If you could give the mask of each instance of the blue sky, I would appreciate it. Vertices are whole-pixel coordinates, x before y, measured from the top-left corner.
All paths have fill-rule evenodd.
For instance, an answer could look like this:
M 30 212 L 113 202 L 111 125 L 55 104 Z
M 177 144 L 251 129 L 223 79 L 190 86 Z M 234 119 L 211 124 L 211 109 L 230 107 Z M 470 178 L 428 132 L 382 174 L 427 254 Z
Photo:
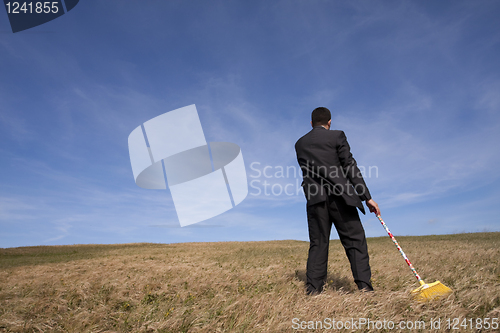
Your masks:
M 233 241 L 284 239 L 308 240 L 304 195 L 255 195 L 265 180 L 277 189 L 291 183 L 290 190 L 302 177 L 257 177 L 259 170 L 278 171 L 280 167 L 297 167 L 294 149 L 295 141 L 310 130 L 310 112 L 317 106 L 327 106 L 332 112 L 332 128 L 345 130 L 357 164 L 373 171 L 365 178 L 374 199 L 380 204 L 383 218 L 395 235 L 417 235 L 500 230 L 500 219 L 495 207 L 500 201 L 498 166 L 500 162 L 500 28 L 498 24 L 500 2 L 494 1 L 105 1 L 82 0 L 71 12 L 43 25 L 13 35 L 5 11 L 0 14 L 0 247 L 94 243 Z M 207 141 L 228 141 L 240 145 L 250 181 L 254 181 L 247 198 L 236 208 L 204 222 L 188 227 L 180 228 L 169 191 L 141 189 L 134 184 L 126 140 L 133 129 L 155 116 L 190 104 L 196 104 Z M 385 232 L 373 214 L 361 217 L 368 237 L 383 236 Z

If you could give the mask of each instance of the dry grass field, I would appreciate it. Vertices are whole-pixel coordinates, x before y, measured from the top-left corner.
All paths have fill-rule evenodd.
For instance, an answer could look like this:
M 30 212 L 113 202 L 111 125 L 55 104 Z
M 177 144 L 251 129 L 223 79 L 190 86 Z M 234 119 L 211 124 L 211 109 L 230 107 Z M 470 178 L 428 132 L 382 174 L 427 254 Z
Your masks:
M 494 332 L 500 329 L 480 330 L 477 319 L 489 318 L 489 325 L 500 317 L 500 233 L 476 233 L 468 234 L 416 237 L 398 237 L 399 242 L 424 279 L 431 283 L 438 279 L 455 292 L 443 299 L 427 303 L 419 303 L 411 299 L 408 293 L 419 285 L 388 237 L 368 239 L 375 293 L 357 292 L 349 270 L 349 265 L 339 241 L 331 241 L 328 283 L 324 292 L 315 298 L 304 295 L 305 265 L 309 243 L 300 241 L 98 245 L 46 246 L 0 249 L 0 332 L 307 332 L 337 331 L 348 332 L 407 332 L 462 332 L 469 331 Z M 355 325 L 354 329 L 325 330 L 332 319 Z M 415 326 L 413 330 L 402 329 L 398 326 L 388 327 L 391 323 Z M 431 328 L 431 319 L 435 326 L 440 318 L 440 328 Z M 372 323 L 361 325 L 360 318 Z M 306 328 L 314 324 L 317 329 Z

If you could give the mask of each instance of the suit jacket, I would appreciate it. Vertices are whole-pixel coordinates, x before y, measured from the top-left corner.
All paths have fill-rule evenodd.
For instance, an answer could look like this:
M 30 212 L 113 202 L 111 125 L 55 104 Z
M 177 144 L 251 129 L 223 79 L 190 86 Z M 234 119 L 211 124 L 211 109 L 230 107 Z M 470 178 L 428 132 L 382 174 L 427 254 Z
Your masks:
M 307 205 L 312 205 L 326 200 L 326 197 L 331 194 L 342 197 L 347 205 L 358 207 L 364 215 L 365 212 L 362 201 L 371 199 L 371 196 L 356 162 L 351 153 L 349 144 L 343 131 L 337 130 L 327 130 L 321 126 L 316 126 L 308 133 L 302 137 L 296 142 L 295 147 L 298 162 L 303 172 L 303 180 L 302 185 L 307 201 Z

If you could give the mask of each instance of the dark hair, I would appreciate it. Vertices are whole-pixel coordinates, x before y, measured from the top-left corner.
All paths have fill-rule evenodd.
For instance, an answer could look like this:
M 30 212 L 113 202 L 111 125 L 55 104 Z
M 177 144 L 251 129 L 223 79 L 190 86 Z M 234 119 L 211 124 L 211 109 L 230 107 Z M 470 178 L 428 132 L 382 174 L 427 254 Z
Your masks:
M 315 109 L 314 109 L 311 116 L 313 126 L 326 125 L 327 125 L 329 120 L 331 120 L 331 114 L 330 110 L 324 107 L 319 107 Z

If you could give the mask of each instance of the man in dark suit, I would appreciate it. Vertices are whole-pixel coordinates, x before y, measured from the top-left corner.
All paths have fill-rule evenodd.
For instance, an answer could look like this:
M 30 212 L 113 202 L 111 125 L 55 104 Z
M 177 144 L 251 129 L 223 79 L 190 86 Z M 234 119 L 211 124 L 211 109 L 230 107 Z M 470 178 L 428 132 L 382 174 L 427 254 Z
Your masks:
M 312 130 L 298 140 L 295 146 L 298 161 L 303 173 L 303 180 L 302 185 L 307 201 L 307 213 L 310 244 L 307 266 L 307 281 L 306 285 L 308 294 L 316 294 L 321 292 L 327 275 L 328 251 L 332 222 L 335 226 L 350 263 L 354 280 L 360 290 L 369 291 L 373 290 L 370 280 L 371 273 L 365 235 L 356 207 L 364 214 L 363 200 L 370 210 L 378 215 L 380 211 L 376 202 L 372 199 L 361 173 L 350 151 L 350 147 L 343 131 L 337 130 L 330 131 L 331 121 L 331 113 L 327 108 L 319 107 L 312 112 Z

